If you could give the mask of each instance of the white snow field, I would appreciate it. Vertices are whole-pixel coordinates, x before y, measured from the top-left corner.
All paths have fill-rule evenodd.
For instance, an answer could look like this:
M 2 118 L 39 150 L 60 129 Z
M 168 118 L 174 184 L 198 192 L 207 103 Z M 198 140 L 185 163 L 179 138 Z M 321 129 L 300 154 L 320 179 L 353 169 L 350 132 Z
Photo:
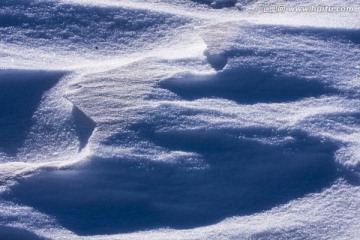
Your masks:
M 360 4 L 358 0 L 335 1 L 215 0 L 0 0 L 0 239 L 268 239 L 360 239 Z

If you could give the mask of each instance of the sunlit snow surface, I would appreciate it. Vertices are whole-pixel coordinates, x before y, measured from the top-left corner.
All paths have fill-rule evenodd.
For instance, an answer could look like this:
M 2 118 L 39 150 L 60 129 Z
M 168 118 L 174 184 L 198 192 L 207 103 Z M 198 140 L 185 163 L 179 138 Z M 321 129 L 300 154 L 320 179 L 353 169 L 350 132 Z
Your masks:
M 86 0 L 48 1 L 40 0 L 0 0 L 0 239 L 326 239 L 360 239 L 360 1 L 288 1 L 126 0 L 91 1 Z M 346 6 L 355 8 L 353 12 L 334 13 L 304 12 L 264 13 L 262 9 L 273 4 L 286 6 L 307 5 Z

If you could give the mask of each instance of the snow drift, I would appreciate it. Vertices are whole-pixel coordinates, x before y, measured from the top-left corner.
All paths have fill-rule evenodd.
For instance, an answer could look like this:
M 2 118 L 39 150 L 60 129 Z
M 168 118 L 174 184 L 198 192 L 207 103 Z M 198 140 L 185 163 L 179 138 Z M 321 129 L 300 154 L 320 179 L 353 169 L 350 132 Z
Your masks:
M 267 14 L 260 11 L 264 4 L 274 4 L 274 1 L 165 1 L 139 0 L 123 1 L 109 0 L 99 3 L 92 1 L 65 1 L 5 0 L 0 3 L 0 160 L 2 170 L 0 174 L 0 238 L 15 239 L 216 239 L 223 238 L 280 239 L 313 238 L 354 239 L 359 237 L 360 147 L 359 73 L 360 69 L 358 12 L 346 13 L 300 13 Z M 355 1 L 331 3 L 359 7 Z M 285 0 L 284 4 L 296 4 Z M 315 4 L 309 0 L 303 4 Z

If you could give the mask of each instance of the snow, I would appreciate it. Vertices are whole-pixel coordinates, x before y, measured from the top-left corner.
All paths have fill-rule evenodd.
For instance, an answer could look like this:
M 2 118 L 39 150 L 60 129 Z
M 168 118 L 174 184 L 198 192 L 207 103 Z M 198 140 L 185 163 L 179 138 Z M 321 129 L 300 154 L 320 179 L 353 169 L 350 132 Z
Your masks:
M 0 203 L 0 239 L 239 239 L 360 239 L 358 215 L 360 207 L 360 108 L 359 3 L 354 0 L 326 2 L 306 0 L 301 5 L 353 6 L 355 12 L 331 13 L 297 12 L 263 13 L 263 6 L 278 4 L 296 5 L 295 1 L 270 1 L 130 0 L 82 1 L 5 0 L 0 3 Z

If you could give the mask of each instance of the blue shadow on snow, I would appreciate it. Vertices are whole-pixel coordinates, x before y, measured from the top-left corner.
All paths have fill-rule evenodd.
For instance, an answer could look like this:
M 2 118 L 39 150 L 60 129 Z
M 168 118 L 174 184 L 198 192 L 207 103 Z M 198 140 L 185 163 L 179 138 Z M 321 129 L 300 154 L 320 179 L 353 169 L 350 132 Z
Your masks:
M 133 159 L 115 158 L 92 158 L 89 163 L 72 169 L 48 172 L 22 180 L 2 197 L 31 206 L 40 211 L 55 216 L 62 226 L 80 235 L 121 233 L 167 227 L 178 229 L 192 228 L 215 223 L 229 217 L 257 213 L 313 192 L 319 191 L 337 178 L 337 169 L 334 159 L 337 144 L 311 137 L 301 132 L 276 132 L 270 129 L 262 128 L 208 130 L 196 130 L 157 132 L 152 124 L 140 123 L 132 127 L 141 137 L 167 149 L 198 153 L 208 166 L 201 169 L 191 169 L 175 163 L 156 162 L 138 157 Z M 293 140 L 280 144 L 265 144 L 255 140 L 258 138 L 265 138 L 275 136 L 289 136 Z M 105 144 L 117 146 L 116 138 L 123 138 L 123 134 L 114 134 Z
M 184 99 L 189 100 L 204 98 L 222 98 L 227 99 L 244 104 L 249 104 L 262 102 L 266 103 L 273 102 L 287 102 L 309 97 L 316 97 L 333 94 L 339 91 L 319 81 L 278 75 L 272 72 L 267 72 L 254 68 L 238 68 L 238 69 L 222 71 L 210 76 L 205 76 L 188 74 L 171 78 L 164 80 L 159 83 L 159 87 L 172 91 Z
M 57 83 L 61 77 L 66 73 L 62 72 L 38 71 L 25 70 L 0 70 L 0 151 L 13 155 L 16 154 L 18 148 L 21 147 L 29 130 L 34 123 L 32 116 L 40 104 L 43 94 Z

